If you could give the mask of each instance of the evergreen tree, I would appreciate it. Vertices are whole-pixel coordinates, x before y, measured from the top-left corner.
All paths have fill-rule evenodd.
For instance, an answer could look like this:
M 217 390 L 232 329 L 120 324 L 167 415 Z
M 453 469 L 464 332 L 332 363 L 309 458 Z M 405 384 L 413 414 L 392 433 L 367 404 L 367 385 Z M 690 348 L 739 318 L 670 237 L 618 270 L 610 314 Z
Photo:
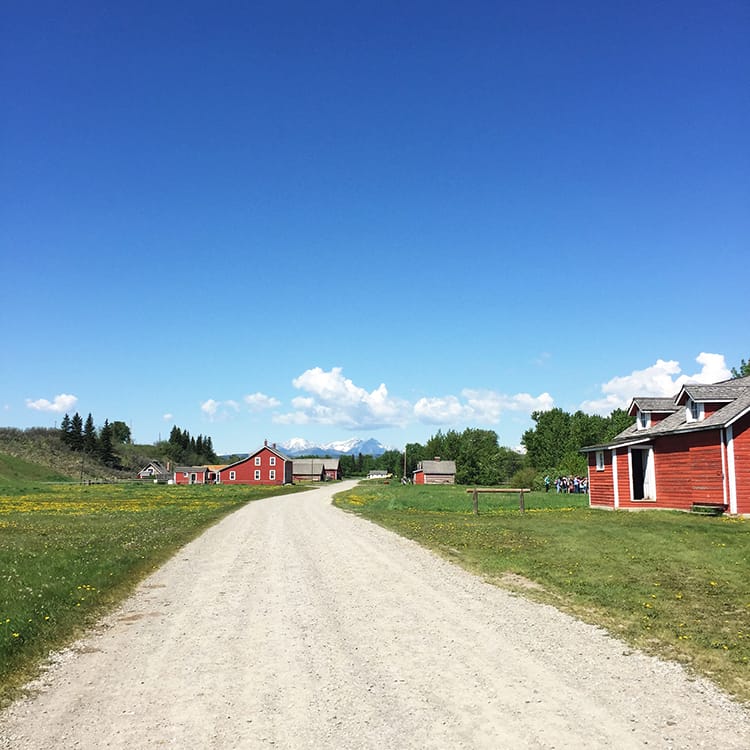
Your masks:
M 71 421 L 69 416 L 66 412 L 61 422 L 60 431 L 60 435 L 62 440 L 64 444 L 70 447 Z
M 83 449 L 86 453 L 93 454 L 97 452 L 97 436 L 93 418 L 91 413 L 89 413 L 85 422 L 83 430 Z
M 107 419 L 100 431 L 98 443 L 98 451 L 100 460 L 107 466 L 113 466 L 115 462 L 116 458 L 113 447 L 112 432 L 112 428 Z
M 71 450 L 76 451 L 83 451 L 83 421 L 79 413 L 77 411 L 73 416 L 71 420 L 69 443 Z

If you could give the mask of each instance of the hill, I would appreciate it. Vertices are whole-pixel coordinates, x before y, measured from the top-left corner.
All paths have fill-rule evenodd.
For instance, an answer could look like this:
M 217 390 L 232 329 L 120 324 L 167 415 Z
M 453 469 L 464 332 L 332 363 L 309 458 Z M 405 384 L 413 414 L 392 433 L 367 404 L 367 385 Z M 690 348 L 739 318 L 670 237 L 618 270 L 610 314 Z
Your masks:
M 58 481 L 69 481 L 68 477 L 47 467 L 36 464 L 14 456 L 0 453 L 0 484 L 15 484 L 25 481 L 53 482 Z
M 122 466 L 116 469 L 106 466 L 93 457 L 71 451 L 62 441 L 58 430 L 43 428 L 32 428 L 24 430 L 13 428 L 0 428 L 0 479 L 11 481 L 28 480 L 46 481 L 97 480 L 106 480 L 132 478 L 134 473 L 129 460 L 121 461 Z

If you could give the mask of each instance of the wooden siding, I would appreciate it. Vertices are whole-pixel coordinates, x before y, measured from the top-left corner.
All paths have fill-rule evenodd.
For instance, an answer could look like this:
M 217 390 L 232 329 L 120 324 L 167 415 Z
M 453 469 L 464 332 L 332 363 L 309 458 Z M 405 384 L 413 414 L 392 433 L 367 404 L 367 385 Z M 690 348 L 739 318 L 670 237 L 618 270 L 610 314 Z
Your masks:
M 733 425 L 735 474 L 737 498 L 737 512 L 741 514 L 750 514 L 750 415 L 747 415 Z
M 269 448 L 265 447 L 247 458 L 219 471 L 221 484 L 245 484 L 268 485 L 279 485 L 292 482 L 292 461 L 285 461 Z M 230 472 L 235 472 L 235 480 L 229 480 Z M 255 471 L 260 471 L 260 479 L 255 478 Z M 275 477 L 271 480 L 270 471 L 275 471 Z M 271 458 L 275 459 L 275 465 L 271 464 Z M 256 465 L 256 458 L 260 459 Z
M 644 502 L 647 506 L 653 504 L 648 501 L 639 501 L 635 503 L 630 502 L 631 495 L 630 476 L 630 467 L 629 452 L 628 448 L 621 448 L 616 450 L 618 494 L 618 508 L 631 507 L 644 507 Z
M 596 467 L 596 452 L 588 452 L 589 481 L 589 504 L 593 507 L 597 507 L 614 508 L 614 496 L 612 462 L 611 458 L 612 452 L 609 450 L 604 450 L 604 470 L 598 471 Z

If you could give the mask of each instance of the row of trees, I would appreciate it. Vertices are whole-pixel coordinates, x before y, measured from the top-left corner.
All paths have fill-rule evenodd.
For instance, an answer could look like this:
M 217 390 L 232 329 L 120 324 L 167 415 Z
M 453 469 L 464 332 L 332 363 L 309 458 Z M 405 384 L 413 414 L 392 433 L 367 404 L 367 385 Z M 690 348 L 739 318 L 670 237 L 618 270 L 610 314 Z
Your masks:
M 195 465 L 214 464 L 218 462 L 218 458 L 214 450 L 211 437 L 200 435 L 196 437 L 190 435 L 189 431 L 173 426 L 168 441 L 163 441 L 157 445 L 158 450 L 170 460 L 176 464 L 185 465 Z
M 456 461 L 456 480 L 458 484 L 488 486 L 506 484 L 541 488 L 545 473 L 552 476 L 585 475 L 587 471 L 586 458 L 579 451 L 584 446 L 607 442 L 633 422 L 624 410 L 616 410 L 608 417 L 586 414 L 580 410 L 572 414 L 558 408 L 548 411 L 532 413 L 535 426 L 524 433 L 522 441 L 526 454 L 498 444 L 497 434 L 490 430 L 467 428 L 461 432 L 450 430 L 444 433 L 440 430 L 424 444 L 412 443 L 406 445 L 405 452 L 387 451 L 380 456 L 341 456 L 340 466 L 344 476 L 366 475 L 371 469 L 385 470 L 397 477 L 404 475 L 409 478 L 420 461 L 438 458 Z
M 340 456 L 340 467 L 344 476 L 362 476 L 374 469 L 384 470 L 398 477 L 411 477 L 419 462 L 439 458 L 456 461 L 456 481 L 460 484 L 472 484 L 493 485 L 508 482 L 526 463 L 523 455 L 509 448 L 499 446 L 497 434 L 490 430 L 468 428 L 461 432 L 451 430 L 445 433 L 439 431 L 428 440 L 426 444 L 412 443 L 406 445 L 405 452 L 390 450 L 377 457 L 366 455 Z
M 90 412 L 85 421 L 77 411 L 71 418 L 66 412 L 62 420 L 60 428 L 60 434 L 62 441 L 71 451 L 84 453 L 96 458 L 106 465 L 112 467 L 116 466 L 119 461 L 114 446 L 131 442 L 131 432 L 129 427 L 125 422 L 119 421 L 110 422 L 106 418 L 103 427 L 96 428 L 93 417 Z

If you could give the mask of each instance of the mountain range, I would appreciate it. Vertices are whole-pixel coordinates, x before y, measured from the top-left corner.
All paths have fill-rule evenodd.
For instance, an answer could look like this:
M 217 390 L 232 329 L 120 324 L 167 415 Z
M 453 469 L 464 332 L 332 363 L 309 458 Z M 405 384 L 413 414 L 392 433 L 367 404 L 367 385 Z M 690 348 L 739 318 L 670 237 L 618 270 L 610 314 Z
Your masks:
M 309 456 L 327 456 L 356 455 L 360 454 L 375 456 L 382 455 L 388 448 L 374 438 L 363 440 L 358 437 L 343 441 L 336 441 L 320 444 L 313 443 L 302 438 L 293 438 L 285 443 L 280 443 L 279 447 L 288 455 L 292 457 L 304 455 Z

